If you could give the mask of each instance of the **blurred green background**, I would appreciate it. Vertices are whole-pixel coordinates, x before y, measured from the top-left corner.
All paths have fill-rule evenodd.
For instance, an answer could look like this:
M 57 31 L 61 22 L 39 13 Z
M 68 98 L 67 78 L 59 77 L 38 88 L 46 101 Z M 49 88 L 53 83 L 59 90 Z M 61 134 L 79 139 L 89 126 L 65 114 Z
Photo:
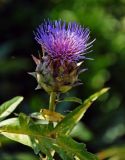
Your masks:
M 84 64 L 85 68 L 88 68 L 88 71 L 82 74 L 80 78 L 84 84 L 71 90 L 64 96 L 75 96 L 84 99 L 91 94 L 105 86 L 111 87 L 110 92 L 104 96 L 88 110 L 79 128 L 77 128 L 74 136 L 79 141 L 85 142 L 89 151 L 96 153 L 107 148 L 120 146 L 124 146 L 125 142 L 125 72 L 125 0 L 35 0 L 0 0 L 0 103 L 1 103 L 15 96 L 20 95 L 24 96 L 24 101 L 16 111 L 17 113 L 21 111 L 27 113 L 38 111 L 43 107 L 47 107 L 48 103 L 48 95 L 42 90 L 35 91 L 36 82 L 27 72 L 34 71 L 35 65 L 31 57 L 31 54 L 38 55 L 38 51 L 40 51 L 40 46 L 35 42 L 33 32 L 36 28 L 44 19 L 49 18 L 53 20 L 60 19 L 67 21 L 75 21 L 86 27 L 89 27 L 91 31 L 91 41 L 96 37 L 96 42 L 94 42 L 93 52 L 88 54 L 88 57 L 91 57 L 95 60 L 86 60 Z M 0 152 L 1 160 L 36 160 L 37 157 L 33 157 L 33 151 L 29 148 L 0 136 Z M 61 112 L 64 114 L 75 107 L 78 104 L 67 103 L 58 105 L 57 111 Z M 124 149 L 123 155 L 125 155 L 125 151 Z M 120 159 L 124 160 L 125 158 Z

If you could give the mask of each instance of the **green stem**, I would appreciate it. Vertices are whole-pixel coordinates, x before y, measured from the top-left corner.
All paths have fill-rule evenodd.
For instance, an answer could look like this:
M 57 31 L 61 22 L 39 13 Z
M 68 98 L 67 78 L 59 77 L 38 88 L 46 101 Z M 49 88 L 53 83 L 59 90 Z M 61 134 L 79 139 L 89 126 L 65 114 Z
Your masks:
M 51 92 L 50 94 L 49 107 L 50 112 L 51 111 L 55 111 L 56 103 L 57 93 L 55 92 Z M 52 157 L 53 157 L 55 152 L 53 149 L 51 152 Z M 46 157 L 43 159 L 42 157 L 42 160 L 46 160 L 48 159 L 46 154 Z M 50 123 L 48 124 L 53 126 L 53 122 L 48 122 Z
M 57 93 L 55 92 L 51 92 L 50 95 L 49 108 L 50 111 L 55 111 L 56 101 Z

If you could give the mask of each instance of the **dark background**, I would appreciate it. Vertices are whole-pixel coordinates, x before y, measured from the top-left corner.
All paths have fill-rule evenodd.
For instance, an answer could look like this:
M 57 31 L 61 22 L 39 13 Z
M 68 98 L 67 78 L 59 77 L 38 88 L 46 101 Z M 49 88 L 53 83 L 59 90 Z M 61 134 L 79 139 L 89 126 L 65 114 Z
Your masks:
M 114 146 L 122 146 L 125 142 L 125 72 L 124 74 L 125 66 L 125 0 L 35 0 L 0 0 L 0 103 L 1 103 L 15 96 L 20 95 L 24 96 L 24 101 L 16 111 L 17 112 L 24 111 L 22 112 L 29 113 L 41 110 L 40 109 L 48 106 L 48 95 L 42 90 L 35 91 L 34 89 L 38 83 L 29 75 L 27 73 L 35 70 L 35 65 L 31 57 L 31 53 L 37 56 L 40 49 L 40 47 L 34 39 L 33 32 L 39 24 L 41 24 L 44 19 L 49 18 L 53 20 L 61 19 L 67 21 L 75 21 L 86 27 L 89 27 L 91 31 L 91 41 L 96 37 L 96 42 L 94 42 L 93 52 L 87 55 L 95 60 L 85 60 L 84 66 L 89 69 L 79 77 L 84 84 L 71 90 L 66 96 L 75 96 L 84 99 L 91 94 L 106 86 L 111 88 L 108 94 L 99 99 L 87 112 L 82 121 L 85 126 L 80 127 L 84 130 L 80 131 L 80 135 L 76 136 L 76 140 L 86 142 L 88 150 L 95 153 L 107 148 Z M 28 159 L 36 160 L 33 156 L 33 151 L 29 148 L 11 141 L 1 136 L 0 137 L 1 146 L 0 149 L 1 160 L 30 160 Z M 64 110 L 72 110 L 76 105 L 69 103 L 59 104 L 57 110 L 63 113 Z

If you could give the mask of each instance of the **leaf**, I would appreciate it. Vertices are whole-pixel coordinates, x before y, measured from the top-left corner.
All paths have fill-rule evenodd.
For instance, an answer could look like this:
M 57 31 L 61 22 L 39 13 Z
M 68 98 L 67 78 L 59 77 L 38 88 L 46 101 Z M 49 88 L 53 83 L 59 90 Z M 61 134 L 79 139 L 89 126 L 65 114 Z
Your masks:
M 34 151 L 34 152 L 36 155 L 40 152 L 40 148 L 38 144 L 38 141 L 35 137 L 31 136 L 30 135 L 30 139 L 32 143 L 32 146 L 31 146 Z
M 66 160 L 72 160 L 72 158 L 68 155 L 66 153 L 61 147 L 54 146 L 54 148 L 58 154 L 61 158 L 61 159 Z M 73 158 L 73 160 L 74 160 L 74 159 Z
M 0 132 L 16 133 L 17 134 L 25 134 L 30 136 L 34 136 L 43 137 L 43 135 L 46 135 L 49 131 L 49 129 L 48 124 L 40 124 L 33 121 L 30 117 L 25 115 L 26 114 L 21 113 L 18 118 L 12 118 L 5 120 L 1 122 L 0 123 Z
M 0 123 L 0 130 L 4 130 L 8 132 L 1 132 L 1 134 L 10 139 L 21 143 L 28 146 L 32 147 L 32 143 L 29 136 L 22 133 L 22 134 L 17 133 L 13 132 L 17 129 L 18 131 L 19 122 L 18 118 L 12 118 L 5 120 L 1 122 Z M 5 128 L 7 129 L 4 129 Z
M 37 154 L 40 150 L 37 144 L 37 138 L 44 138 L 44 136 L 48 134 L 50 127 L 49 128 L 48 124 L 38 124 L 30 119 L 31 118 L 25 115 L 26 114 L 21 113 L 18 118 L 12 118 L 5 120 L 1 122 L 0 123 L 0 133 L 5 136 L 15 141 L 19 142 L 28 146 L 34 149 L 34 152 Z
M 66 134 L 66 135 L 70 134 L 70 133 L 74 127 L 80 120 L 84 115 L 87 110 L 95 100 L 103 94 L 107 92 L 110 89 L 108 88 L 103 88 L 103 89 L 90 96 L 89 98 L 84 101 L 82 105 L 79 106 L 70 113 L 60 122 L 59 122 L 55 128 L 54 132 L 60 134 Z
M 118 160 L 119 159 L 120 160 L 125 159 L 125 145 L 122 146 L 118 146 L 106 149 L 98 153 L 97 155 L 99 158 L 99 159 L 103 160 L 104 159 L 111 158 L 112 159 L 116 159 L 116 156 Z
M 32 147 L 32 142 L 29 136 L 27 135 L 22 134 L 18 134 L 12 133 L 2 132 L 1 134 L 10 139 L 18 142 L 28 146 L 31 147 Z
M 82 100 L 80 98 L 74 97 L 67 97 L 62 100 L 58 102 L 64 102 L 62 101 L 69 102 L 75 102 L 81 104 L 82 104 Z
M 44 120 L 45 119 L 40 112 L 33 112 L 35 113 L 31 113 L 30 116 L 31 118 L 39 120 Z
M 68 136 L 59 136 L 58 138 L 57 136 L 56 144 L 53 145 L 55 145 L 55 149 L 60 155 L 63 160 L 74 160 L 74 157 L 76 160 L 76 158 L 80 160 L 98 160 L 98 158 L 94 155 L 90 153 L 86 150 L 85 145 L 77 142 L 70 137 Z
M 54 141 L 51 137 L 50 140 L 48 137 L 44 137 L 46 138 L 39 139 L 39 145 L 40 143 L 39 148 L 41 149 L 42 153 L 45 153 L 43 154 L 47 155 L 47 160 L 53 160 L 52 154 L 53 150 L 53 147 Z
M 16 96 L 18 97 L 15 97 L 8 101 L 4 103 L 0 106 L 0 122 L 2 120 L 12 113 L 21 102 L 23 99 L 24 98 L 20 96 Z
M 41 144 L 40 147 L 43 153 L 47 155 L 48 156 L 48 160 L 53 160 L 52 155 L 53 155 L 53 151 L 55 150 L 63 160 L 74 160 L 74 158 L 80 160 L 98 160 L 98 158 L 94 155 L 90 153 L 86 150 L 85 145 L 77 142 L 68 136 L 58 136 L 56 139 L 45 137 L 41 139 L 39 139 L 39 144 Z

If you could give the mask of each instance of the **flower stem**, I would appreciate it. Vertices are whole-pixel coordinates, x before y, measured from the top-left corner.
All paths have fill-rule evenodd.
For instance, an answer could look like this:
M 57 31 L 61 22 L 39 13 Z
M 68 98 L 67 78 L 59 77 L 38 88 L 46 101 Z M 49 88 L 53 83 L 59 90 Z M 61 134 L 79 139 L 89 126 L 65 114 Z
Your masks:
M 57 93 L 55 92 L 51 92 L 50 95 L 49 108 L 50 111 L 55 111 L 56 101 Z

